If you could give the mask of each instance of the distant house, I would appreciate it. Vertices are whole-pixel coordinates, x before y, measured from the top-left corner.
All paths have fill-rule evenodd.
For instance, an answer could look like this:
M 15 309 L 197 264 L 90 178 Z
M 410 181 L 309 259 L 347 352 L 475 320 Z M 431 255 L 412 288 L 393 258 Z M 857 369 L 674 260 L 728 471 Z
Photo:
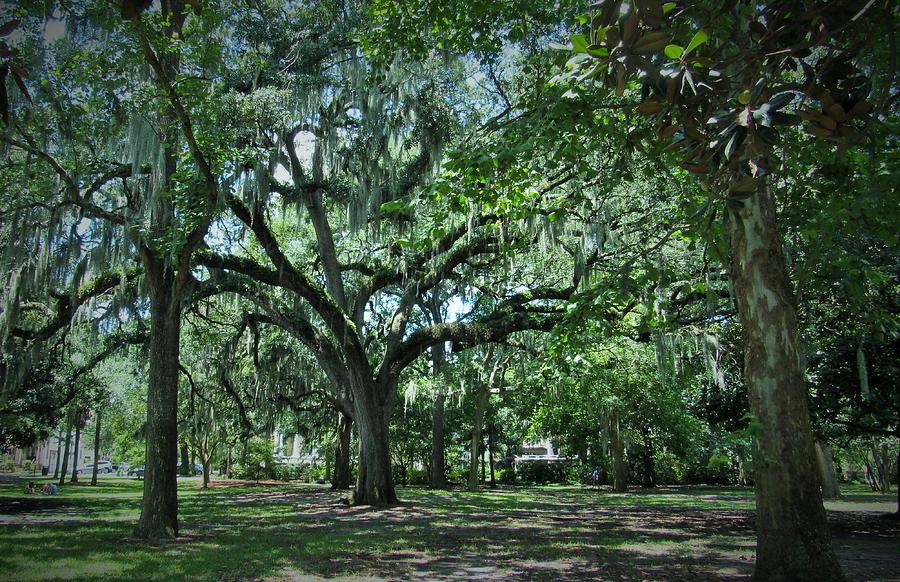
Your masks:
M 298 434 L 282 433 L 276 429 L 272 436 L 273 442 L 275 449 L 275 459 L 282 463 L 294 465 L 311 465 L 320 459 L 320 455 L 317 447 L 304 447 L 303 438 Z
M 50 474 L 56 469 L 57 456 L 63 454 L 65 449 L 64 436 L 60 438 L 54 435 L 44 440 L 39 441 L 27 447 L 18 448 L 14 447 L 3 455 L 4 462 L 12 462 L 19 467 L 29 460 L 34 461 L 38 468 L 46 468 Z M 78 467 L 93 463 L 93 446 L 87 446 L 86 440 L 82 434 L 78 449 L 74 451 L 74 433 L 71 438 L 69 458 L 67 467 L 71 472 L 75 457 L 79 459 Z
M 553 462 L 561 461 L 566 459 L 566 457 L 560 456 L 554 448 L 552 442 L 548 439 L 544 439 L 539 441 L 527 441 L 523 443 L 520 454 L 513 457 L 513 464 L 516 468 L 518 463 L 524 461 Z

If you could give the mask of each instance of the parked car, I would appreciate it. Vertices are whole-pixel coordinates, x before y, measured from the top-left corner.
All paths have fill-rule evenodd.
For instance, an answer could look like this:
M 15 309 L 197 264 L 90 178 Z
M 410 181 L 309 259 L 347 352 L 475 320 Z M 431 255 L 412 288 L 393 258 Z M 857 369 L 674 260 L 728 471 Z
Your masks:
M 113 470 L 112 462 L 108 461 L 100 461 L 96 464 L 98 473 L 111 473 Z M 77 473 L 80 474 L 93 474 L 94 464 L 88 464 L 78 468 Z
M 202 475 L 203 469 L 202 464 L 198 463 L 193 464 L 194 469 L 193 474 L 198 475 Z M 178 463 L 176 469 L 176 471 L 179 475 L 181 472 L 181 463 Z
M 139 479 L 143 479 L 145 471 L 145 466 L 136 466 L 130 468 L 127 474 L 129 476 L 133 476 Z

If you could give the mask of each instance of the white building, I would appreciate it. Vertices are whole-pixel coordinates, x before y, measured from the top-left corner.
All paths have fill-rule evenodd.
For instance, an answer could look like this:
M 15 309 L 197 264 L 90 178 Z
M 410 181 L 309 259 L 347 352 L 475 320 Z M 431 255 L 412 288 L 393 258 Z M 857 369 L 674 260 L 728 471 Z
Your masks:
M 316 447 L 309 448 L 304 446 L 303 440 L 299 434 L 288 434 L 282 433 L 276 429 L 273 434 L 273 442 L 275 449 L 275 459 L 282 463 L 297 465 L 313 465 L 320 457 L 319 452 Z
M 37 442 L 30 446 L 21 448 L 13 448 L 3 455 L 4 462 L 12 462 L 19 467 L 29 460 L 34 461 L 39 470 L 43 467 L 47 468 L 50 475 L 56 470 L 57 456 L 65 453 L 65 435 L 60 436 L 53 435 L 46 439 Z M 71 437 L 69 457 L 67 467 L 71 472 L 76 456 L 79 460 L 78 467 L 93 463 L 93 446 L 87 446 L 85 432 L 82 433 L 77 452 L 75 448 L 75 437 L 74 430 Z M 60 471 L 62 468 L 62 463 L 60 463 Z

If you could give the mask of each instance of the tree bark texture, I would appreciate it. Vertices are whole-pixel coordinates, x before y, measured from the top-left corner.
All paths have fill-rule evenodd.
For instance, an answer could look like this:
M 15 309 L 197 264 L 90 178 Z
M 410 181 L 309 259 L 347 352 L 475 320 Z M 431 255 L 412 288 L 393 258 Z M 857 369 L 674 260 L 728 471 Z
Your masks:
M 432 437 L 431 460 L 431 488 L 442 489 L 447 487 L 446 473 L 445 410 L 447 392 L 445 384 L 438 379 L 439 386 L 432 408 Z M 432 365 L 432 374 L 436 379 L 439 375 L 445 360 L 445 344 L 441 343 L 431 347 Z M 440 318 L 440 308 L 434 308 L 432 315 L 437 322 Z
M 62 436 L 62 432 L 60 429 L 57 434 L 57 450 L 55 467 L 53 476 L 53 480 L 58 479 L 61 463 L 62 449 L 63 445 Z
M 354 402 L 360 444 L 358 477 L 353 499 L 354 505 L 385 505 L 397 503 L 397 499 L 391 469 L 388 423 L 389 407 L 378 399 L 374 390 L 356 390 Z
M 609 427 L 609 438 L 610 450 L 613 462 L 612 481 L 612 489 L 616 492 L 626 492 L 628 483 L 628 469 L 625 458 L 624 441 L 621 431 L 619 415 L 616 411 L 610 414 L 608 421 Z
M 644 448 L 642 456 L 643 473 L 642 480 L 642 486 L 645 488 L 651 488 L 655 487 L 655 458 L 653 442 L 649 434 L 643 435 L 643 442 Z
M 482 430 L 484 414 L 488 403 L 490 392 L 489 385 L 485 383 L 480 383 L 477 398 L 470 445 L 470 464 L 467 488 L 471 491 L 475 491 L 479 488 L 478 475 L 479 460 L 481 455 L 480 447 L 482 442 Z
M 98 464 L 100 448 L 101 426 L 101 413 L 99 408 L 96 413 L 95 424 L 94 452 L 93 456 L 94 460 L 91 482 L 92 487 L 97 485 Z
M 71 413 L 67 415 L 67 424 L 65 441 L 64 452 L 62 459 L 62 466 L 59 478 L 59 484 L 60 486 L 64 485 L 68 468 L 68 460 L 70 453 L 70 444 L 72 433 L 72 426 L 73 422 L 72 415 Z
M 78 471 L 81 430 L 82 417 L 80 413 L 76 413 L 75 418 L 75 432 L 74 445 L 73 464 L 70 483 L 79 483 Z
M 179 445 L 180 455 L 180 467 L 178 474 L 182 476 L 189 476 L 192 474 L 190 461 L 188 444 L 186 440 L 182 440 Z
M 432 406 L 432 436 L 431 459 L 431 487 L 437 489 L 442 489 L 447 487 L 446 471 L 445 440 L 445 416 L 446 392 L 445 388 L 441 385 Z
M 825 443 L 817 440 L 815 444 L 817 460 L 817 465 L 820 473 L 821 481 L 822 497 L 825 499 L 836 499 L 840 498 L 840 493 L 835 465 L 830 447 Z
M 150 361 L 146 432 L 146 456 L 142 511 L 140 519 L 135 530 L 136 536 L 151 539 L 173 538 L 178 535 L 177 512 L 177 478 L 176 471 L 178 448 L 177 417 L 179 372 L 180 304 L 173 296 L 172 275 L 159 266 L 155 277 L 148 273 L 151 303 Z
M 334 470 L 331 488 L 333 490 L 345 490 L 350 488 L 351 484 L 351 474 L 350 449 L 353 419 L 339 410 L 338 415 L 335 448 Z
M 495 468 L 494 457 L 494 445 L 493 436 L 495 433 L 495 426 L 492 422 L 489 426 L 487 434 L 488 444 L 488 454 L 490 473 L 490 486 L 492 489 L 496 488 Z
M 730 214 L 729 226 L 732 251 L 732 274 L 737 305 L 743 328 L 745 381 L 749 390 L 751 411 L 759 427 L 754 438 L 754 465 L 757 513 L 757 556 L 753 579 L 757 581 L 827 582 L 844 578 L 833 550 L 823 508 L 799 355 L 796 313 L 775 213 L 775 203 L 770 190 L 762 189 L 738 201 Z

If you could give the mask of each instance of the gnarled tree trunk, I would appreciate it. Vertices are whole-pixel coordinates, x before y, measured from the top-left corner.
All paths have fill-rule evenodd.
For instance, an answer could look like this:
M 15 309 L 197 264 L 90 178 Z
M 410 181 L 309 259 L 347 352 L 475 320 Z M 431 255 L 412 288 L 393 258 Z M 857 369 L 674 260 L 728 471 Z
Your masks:
M 340 490 L 349 489 L 351 485 L 351 476 L 350 447 L 353 419 L 339 410 L 337 424 L 337 431 L 335 445 L 334 472 L 331 487 L 332 490 Z
M 764 188 L 739 201 L 730 214 L 729 225 L 732 249 L 732 270 L 737 305 L 743 327 L 745 379 L 749 389 L 751 410 L 761 428 L 755 435 L 753 460 L 755 476 L 757 513 L 757 557 L 753 580 L 762 581 L 808 581 L 824 582 L 845 579 L 832 548 L 820 492 L 803 378 L 800 363 L 795 309 L 775 214 L 775 202 L 770 190 Z
M 389 407 L 378 399 L 374 387 L 370 389 L 363 388 L 355 391 L 354 403 L 360 444 L 358 479 L 352 502 L 357 505 L 386 505 L 396 503 L 397 499 L 391 471 L 391 464 L 388 423 Z
M 177 417 L 179 368 L 180 304 L 174 296 L 174 278 L 170 271 L 161 265 L 157 264 L 147 269 L 151 303 L 150 357 L 146 431 L 146 456 L 142 512 L 135 531 L 136 536 L 152 539 L 173 538 L 178 535 L 177 510 L 177 478 L 176 471 L 178 448 Z

